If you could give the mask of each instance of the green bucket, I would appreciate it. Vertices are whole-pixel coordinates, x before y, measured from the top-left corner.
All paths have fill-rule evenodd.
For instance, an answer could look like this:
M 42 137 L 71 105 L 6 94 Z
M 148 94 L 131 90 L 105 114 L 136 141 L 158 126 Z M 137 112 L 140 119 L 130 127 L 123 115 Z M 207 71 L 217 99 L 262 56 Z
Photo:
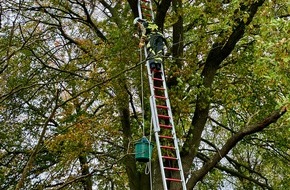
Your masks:
M 153 146 L 145 136 L 135 143 L 135 157 L 136 161 L 143 162 L 148 162 L 151 158 Z

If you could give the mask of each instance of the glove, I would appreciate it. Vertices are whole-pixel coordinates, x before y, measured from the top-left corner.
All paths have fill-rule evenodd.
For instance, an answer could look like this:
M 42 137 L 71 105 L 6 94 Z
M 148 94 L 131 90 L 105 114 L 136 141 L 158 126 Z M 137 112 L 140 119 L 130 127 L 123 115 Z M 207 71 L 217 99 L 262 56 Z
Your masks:
M 147 36 L 143 35 L 142 36 L 139 43 L 139 48 L 140 48 L 144 47 L 146 39 L 146 37 Z
M 145 43 L 140 41 L 139 45 L 139 49 L 140 48 L 144 47 Z

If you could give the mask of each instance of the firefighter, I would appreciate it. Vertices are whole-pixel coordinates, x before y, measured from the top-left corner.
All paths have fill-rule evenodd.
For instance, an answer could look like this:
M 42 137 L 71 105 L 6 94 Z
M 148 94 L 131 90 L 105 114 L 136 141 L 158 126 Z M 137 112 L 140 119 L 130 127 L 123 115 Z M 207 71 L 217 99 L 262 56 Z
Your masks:
M 150 66 L 151 71 L 158 70 L 162 69 L 161 68 L 162 59 L 164 52 L 164 46 L 166 42 L 163 36 L 158 30 L 158 26 L 155 24 L 147 21 L 138 17 L 136 18 L 135 18 L 133 23 L 136 27 L 137 26 L 140 37 L 139 48 L 146 46 L 148 53 L 149 64 Z

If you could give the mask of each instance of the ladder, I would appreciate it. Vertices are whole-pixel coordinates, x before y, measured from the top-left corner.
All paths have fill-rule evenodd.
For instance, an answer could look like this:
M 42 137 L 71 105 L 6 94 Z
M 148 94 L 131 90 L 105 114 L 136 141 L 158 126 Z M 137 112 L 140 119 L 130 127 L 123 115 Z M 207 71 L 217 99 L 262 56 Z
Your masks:
M 151 96 L 150 97 L 150 103 L 152 119 L 154 127 L 154 131 L 156 144 L 158 155 L 161 174 L 163 185 L 163 190 L 169 190 L 172 183 L 178 183 L 182 190 L 186 190 L 186 184 L 179 151 L 178 140 L 176 135 L 170 103 L 166 85 L 165 77 L 162 63 L 161 65 L 161 70 L 155 70 L 151 71 L 149 61 L 146 62 Z M 151 0 L 138 0 L 138 8 L 139 18 L 154 22 L 154 15 Z M 144 48 L 144 53 L 145 57 L 149 56 L 145 45 Z

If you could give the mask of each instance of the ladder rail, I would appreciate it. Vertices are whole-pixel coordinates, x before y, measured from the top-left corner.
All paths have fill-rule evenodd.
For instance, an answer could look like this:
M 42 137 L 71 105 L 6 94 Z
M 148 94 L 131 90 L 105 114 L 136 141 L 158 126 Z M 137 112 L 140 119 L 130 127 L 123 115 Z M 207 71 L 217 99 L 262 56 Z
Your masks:
M 157 110 L 153 108 L 155 107 L 153 106 L 156 106 L 155 99 L 154 101 L 154 96 L 151 95 L 150 97 L 150 101 L 152 117 L 154 128 L 154 132 L 159 132 L 160 130 L 160 126 L 157 124 L 159 124 L 159 120 L 157 114 L 158 116 Z
M 151 9 L 150 13 L 151 12 L 152 21 L 154 21 L 155 17 L 154 19 L 153 6 L 152 5 L 152 1 L 150 0 L 149 7 L 150 5 L 150 11 Z
M 142 19 L 142 10 L 141 7 L 142 9 L 141 4 L 141 0 L 138 0 L 138 14 L 140 19 Z

